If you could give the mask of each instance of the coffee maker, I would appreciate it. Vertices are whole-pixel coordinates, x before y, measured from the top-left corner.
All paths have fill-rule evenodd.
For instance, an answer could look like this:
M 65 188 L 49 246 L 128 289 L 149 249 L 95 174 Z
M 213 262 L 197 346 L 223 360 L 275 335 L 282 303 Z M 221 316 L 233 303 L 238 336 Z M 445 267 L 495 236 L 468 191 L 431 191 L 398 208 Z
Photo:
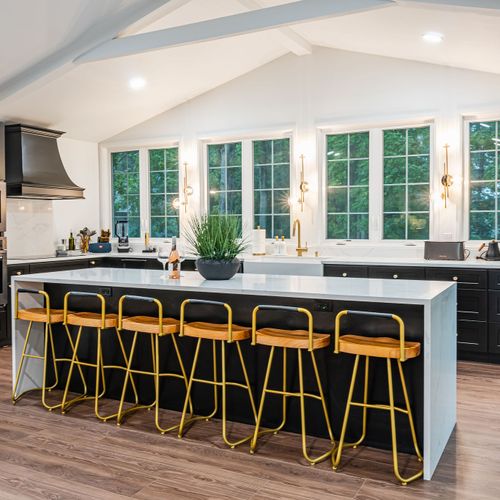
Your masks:
M 128 221 L 124 220 L 116 221 L 115 228 L 115 233 L 118 239 L 118 243 L 117 248 L 118 252 L 123 253 L 127 253 L 131 250 L 129 241 L 128 230 Z

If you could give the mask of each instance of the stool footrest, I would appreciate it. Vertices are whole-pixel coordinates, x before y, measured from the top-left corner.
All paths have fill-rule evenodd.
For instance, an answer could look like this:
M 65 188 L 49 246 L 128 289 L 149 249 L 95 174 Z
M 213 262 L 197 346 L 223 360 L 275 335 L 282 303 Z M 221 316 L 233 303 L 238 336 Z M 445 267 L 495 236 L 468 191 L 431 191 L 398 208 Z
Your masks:
M 351 402 L 350 405 L 353 406 L 368 408 L 373 409 L 377 409 L 389 411 L 392 409 L 389 405 L 379 404 L 371 404 L 367 403 Z M 408 414 L 408 410 L 398 407 L 394 407 L 394 410 L 405 414 Z
M 291 397 L 300 397 L 300 392 L 293 392 L 285 391 L 270 389 L 266 389 L 265 392 L 270 394 L 281 395 L 286 397 L 290 396 Z M 307 397 L 319 400 L 321 401 L 321 396 L 316 394 L 308 393 L 304 393 L 304 396 Z
M 220 381 L 215 381 L 204 379 L 193 378 L 192 381 L 194 382 L 203 383 L 208 385 L 217 386 L 222 386 L 224 382 Z M 230 386 L 239 387 L 245 389 L 248 387 L 244 384 L 236 382 L 226 381 L 225 384 Z

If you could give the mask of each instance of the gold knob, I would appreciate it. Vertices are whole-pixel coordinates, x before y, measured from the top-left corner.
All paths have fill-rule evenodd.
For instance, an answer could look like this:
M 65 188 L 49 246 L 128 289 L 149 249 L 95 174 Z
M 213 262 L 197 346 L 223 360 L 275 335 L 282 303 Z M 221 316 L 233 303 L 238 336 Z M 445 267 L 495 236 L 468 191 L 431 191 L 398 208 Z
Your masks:
M 347 277 L 348 275 L 345 271 L 343 274 L 342 272 L 342 277 Z
M 16 274 L 17 275 L 22 275 L 22 272 L 21 271 L 17 271 Z
M 394 274 L 393 277 L 394 279 L 398 279 L 398 274 Z
M 452 280 L 453 278 L 453 281 L 458 281 L 458 276 L 453 276 Z
M 90 261 L 91 266 L 92 265 L 95 265 L 97 263 L 94 261 Z

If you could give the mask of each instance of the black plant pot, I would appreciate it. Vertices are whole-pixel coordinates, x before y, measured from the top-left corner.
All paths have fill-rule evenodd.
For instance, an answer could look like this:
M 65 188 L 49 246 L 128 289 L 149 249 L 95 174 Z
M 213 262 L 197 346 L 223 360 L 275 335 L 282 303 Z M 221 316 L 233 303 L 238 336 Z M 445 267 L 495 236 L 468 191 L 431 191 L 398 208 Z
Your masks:
M 197 268 L 200 274 L 207 280 L 226 280 L 230 279 L 238 272 L 240 265 L 240 261 L 237 257 L 231 261 L 216 260 L 203 258 L 199 258 L 196 262 Z

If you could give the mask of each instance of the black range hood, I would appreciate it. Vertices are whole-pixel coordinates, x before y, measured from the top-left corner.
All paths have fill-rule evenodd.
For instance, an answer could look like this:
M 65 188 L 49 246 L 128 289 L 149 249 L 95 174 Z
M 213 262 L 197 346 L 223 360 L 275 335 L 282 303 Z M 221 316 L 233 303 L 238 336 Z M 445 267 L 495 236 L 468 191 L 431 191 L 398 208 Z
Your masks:
M 7 196 L 13 198 L 54 200 L 63 199 L 83 199 L 84 189 L 74 184 L 67 174 L 59 154 L 57 140 L 64 132 L 18 124 L 5 126 L 5 148 Z

